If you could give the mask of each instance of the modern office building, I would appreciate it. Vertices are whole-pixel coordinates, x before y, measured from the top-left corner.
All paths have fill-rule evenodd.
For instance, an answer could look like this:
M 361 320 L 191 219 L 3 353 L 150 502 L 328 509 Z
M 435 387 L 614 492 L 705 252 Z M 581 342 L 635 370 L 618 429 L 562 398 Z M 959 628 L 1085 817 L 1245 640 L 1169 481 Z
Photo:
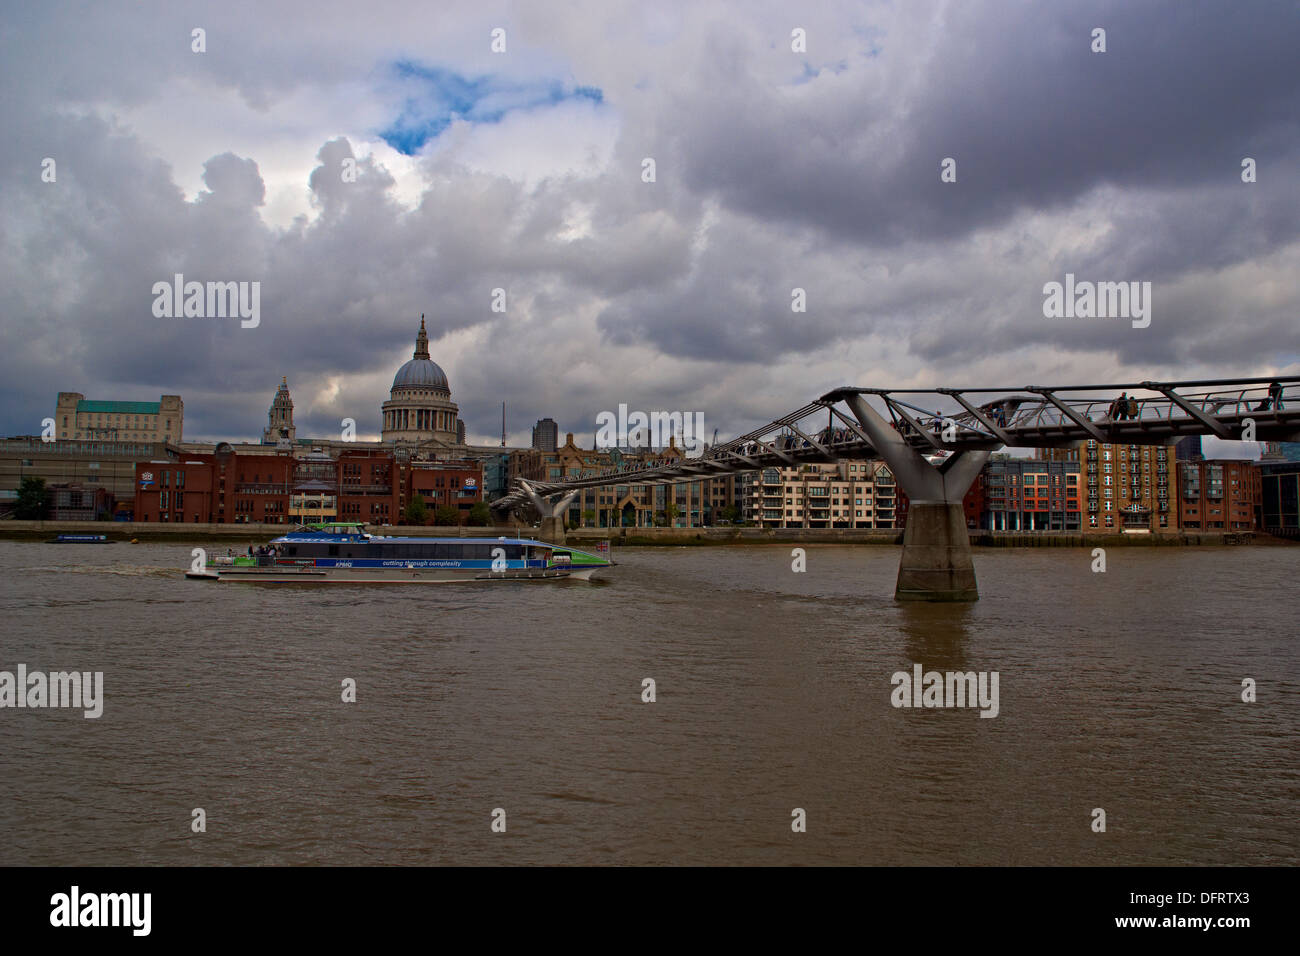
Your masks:
M 979 515 L 977 528 L 995 531 L 1078 531 L 1083 529 L 1080 462 L 1064 460 L 1022 459 L 1001 455 L 990 459 L 973 486 L 974 496 L 967 494 L 968 526 L 972 507 Z
M 509 470 L 510 454 L 506 452 L 481 458 L 483 473 L 483 500 L 490 502 L 505 495 L 509 489 Z
M 558 447 L 558 426 L 556 422 L 548 417 L 539 420 L 533 428 L 531 447 L 543 451 L 556 451 Z
M 1260 487 L 1260 505 L 1258 513 L 1258 529 L 1280 537 L 1295 538 L 1300 537 L 1300 460 L 1290 460 L 1280 457 L 1262 460 L 1257 465 Z
M 1202 435 L 1192 435 L 1179 439 L 1175 446 L 1175 460 L 1180 461 L 1198 461 L 1204 458 L 1202 447 Z

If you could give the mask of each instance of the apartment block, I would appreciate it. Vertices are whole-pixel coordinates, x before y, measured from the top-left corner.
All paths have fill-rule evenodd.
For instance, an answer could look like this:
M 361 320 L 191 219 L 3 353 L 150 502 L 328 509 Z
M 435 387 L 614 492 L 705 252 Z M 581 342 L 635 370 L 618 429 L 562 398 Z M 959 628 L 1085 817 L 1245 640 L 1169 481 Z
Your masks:
M 885 463 L 874 461 L 840 461 L 842 462 L 766 468 L 756 473 L 756 480 L 745 485 L 749 494 L 748 512 L 756 526 L 772 528 L 830 528 L 891 529 L 895 527 L 897 500 L 896 482 Z

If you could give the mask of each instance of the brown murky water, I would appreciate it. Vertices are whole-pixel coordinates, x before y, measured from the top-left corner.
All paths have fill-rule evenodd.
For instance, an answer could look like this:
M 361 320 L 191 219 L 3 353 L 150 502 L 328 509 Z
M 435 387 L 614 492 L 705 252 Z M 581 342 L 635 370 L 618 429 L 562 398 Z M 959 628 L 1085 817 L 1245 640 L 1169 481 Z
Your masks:
M 190 545 L 60 546 L 0 541 L 0 669 L 104 671 L 104 715 L 91 721 L 78 710 L 0 709 L 0 864 L 366 864 L 580 863 L 813 864 L 1295 864 L 1299 859 L 1300 650 L 1296 636 L 1299 548 L 1111 549 L 1107 574 L 1091 574 L 1086 550 L 981 550 L 976 558 L 983 599 L 973 606 L 898 606 L 891 597 L 899 550 L 891 547 L 808 547 L 808 572 L 792 574 L 789 547 L 625 549 L 606 585 L 523 583 L 389 588 L 219 585 L 184 580 Z M 982 720 L 974 709 L 894 709 L 890 676 L 913 667 L 1000 672 L 999 716 Z M 1244 677 L 1258 681 L 1258 702 L 1240 701 Z M 791 832 L 792 809 L 807 811 L 807 833 Z M 193 808 L 206 811 L 207 833 L 190 832 Z M 341 702 L 343 679 L 357 680 L 357 703 Z M 1094 807 L 1106 809 L 1107 833 L 1091 832 Z M 493 809 L 506 810 L 506 833 L 491 832 Z M 645 677 L 656 681 L 657 701 L 640 700 Z

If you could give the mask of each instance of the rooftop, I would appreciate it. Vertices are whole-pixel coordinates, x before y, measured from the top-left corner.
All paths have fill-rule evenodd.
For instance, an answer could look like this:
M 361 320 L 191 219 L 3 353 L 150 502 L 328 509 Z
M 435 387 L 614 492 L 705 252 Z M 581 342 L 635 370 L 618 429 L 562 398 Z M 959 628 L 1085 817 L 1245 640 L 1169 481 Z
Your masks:
M 77 402 L 77 412 L 117 414 L 160 414 L 160 402 L 82 400 Z

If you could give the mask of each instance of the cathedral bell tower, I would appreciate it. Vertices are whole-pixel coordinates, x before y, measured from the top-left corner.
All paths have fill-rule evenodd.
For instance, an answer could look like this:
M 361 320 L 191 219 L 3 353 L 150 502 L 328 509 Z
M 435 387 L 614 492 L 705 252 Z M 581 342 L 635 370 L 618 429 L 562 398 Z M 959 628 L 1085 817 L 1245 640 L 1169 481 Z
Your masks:
M 268 426 L 264 429 L 262 443 L 269 444 L 292 443 L 296 436 L 296 428 L 293 422 L 293 404 L 287 385 L 287 377 L 282 377 L 282 383 L 278 388 L 269 411 Z

